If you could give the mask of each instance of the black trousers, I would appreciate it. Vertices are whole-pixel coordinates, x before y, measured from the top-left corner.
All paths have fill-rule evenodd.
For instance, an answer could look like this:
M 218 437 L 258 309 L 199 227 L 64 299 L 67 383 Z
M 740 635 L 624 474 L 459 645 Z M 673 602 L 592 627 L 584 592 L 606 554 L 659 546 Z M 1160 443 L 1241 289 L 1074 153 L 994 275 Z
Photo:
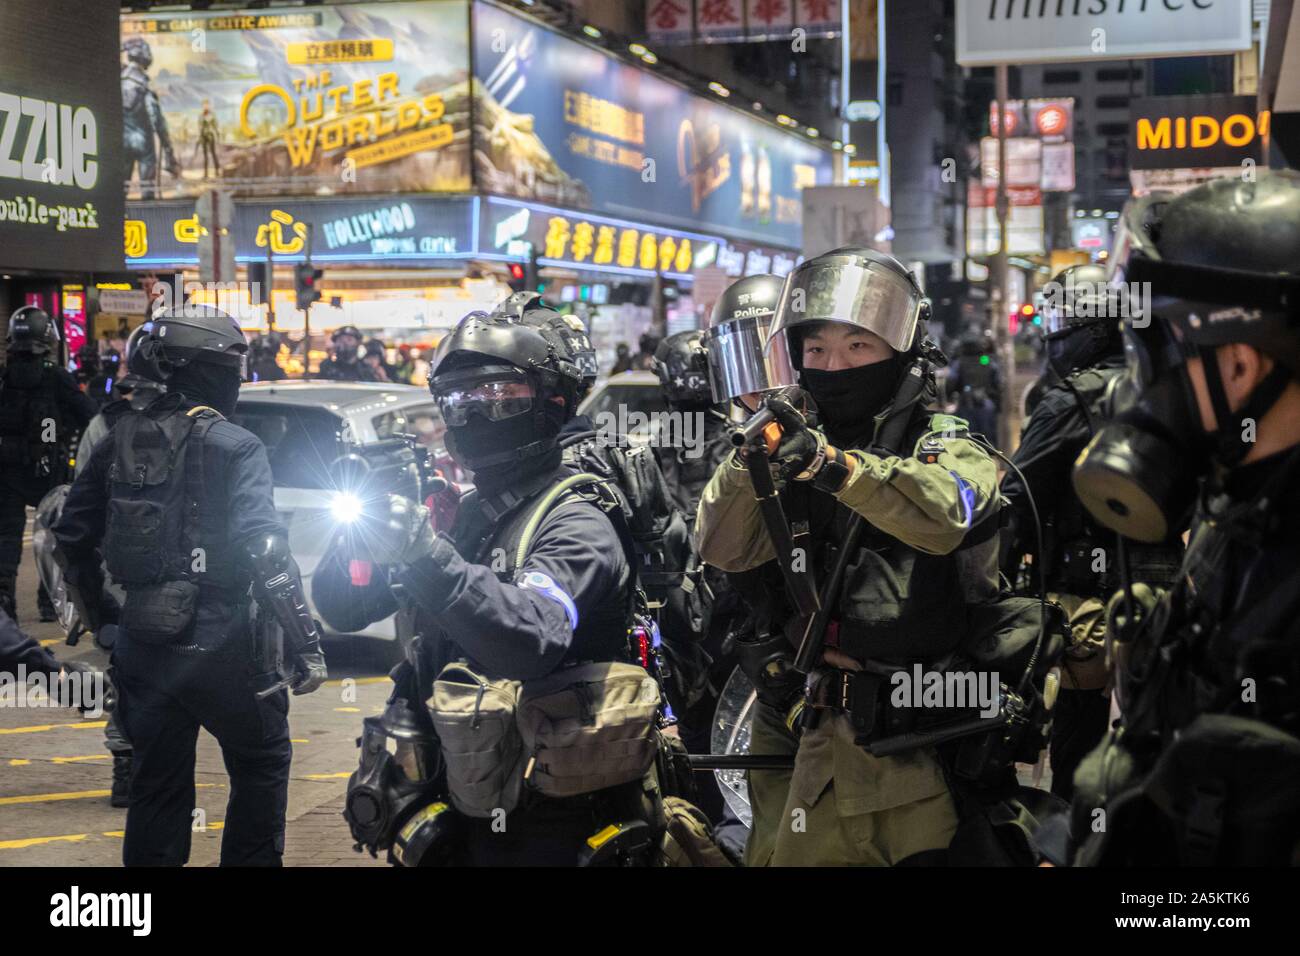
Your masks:
M 1110 697 L 1097 690 L 1077 690 L 1061 689 L 1058 694 L 1052 714 L 1053 719 L 1049 749 L 1052 772 L 1051 793 L 1068 800 L 1072 798 L 1074 787 L 1074 775 L 1083 758 L 1100 744 L 1109 727 Z
M 209 731 L 219 743 L 231 782 L 221 846 L 221 866 L 281 866 L 292 748 L 288 728 L 288 695 L 286 690 L 259 702 L 249 685 L 254 673 L 250 654 L 225 651 L 187 656 L 169 648 L 139 644 L 123 632 L 113 652 L 114 675 L 119 697 L 117 716 L 132 744 L 134 754 L 123 855 L 125 866 L 181 866 L 189 860 L 195 801 L 195 752 L 199 728 Z
M 30 474 L 31 467 L 0 466 L 0 597 L 13 601 L 16 593 L 16 580 L 22 555 L 23 536 L 26 520 L 26 506 L 36 507 L 52 486 L 48 478 L 38 478 Z

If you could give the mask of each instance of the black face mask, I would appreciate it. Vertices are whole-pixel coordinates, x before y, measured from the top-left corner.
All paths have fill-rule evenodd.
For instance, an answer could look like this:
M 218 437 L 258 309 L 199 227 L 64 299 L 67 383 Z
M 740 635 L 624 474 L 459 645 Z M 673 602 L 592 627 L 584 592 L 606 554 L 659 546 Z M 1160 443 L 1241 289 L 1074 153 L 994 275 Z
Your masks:
M 802 383 L 811 395 L 828 430 L 842 437 L 861 437 L 872 425 L 875 417 L 895 395 L 899 382 L 902 358 L 896 354 L 887 359 L 859 367 L 835 371 L 829 371 L 805 368 L 800 371 Z
M 168 383 L 169 391 L 178 392 L 194 404 L 210 406 L 227 418 L 234 413 L 242 380 L 238 369 L 213 362 L 194 360 L 174 372 Z
M 460 464 L 474 471 L 476 486 L 490 486 L 495 490 L 523 477 L 530 476 L 540 469 L 552 470 L 560 464 L 556 441 L 566 417 L 564 406 L 545 400 L 539 411 L 532 411 L 494 422 L 479 414 L 471 414 L 466 424 L 447 428 L 445 439 L 448 451 Z

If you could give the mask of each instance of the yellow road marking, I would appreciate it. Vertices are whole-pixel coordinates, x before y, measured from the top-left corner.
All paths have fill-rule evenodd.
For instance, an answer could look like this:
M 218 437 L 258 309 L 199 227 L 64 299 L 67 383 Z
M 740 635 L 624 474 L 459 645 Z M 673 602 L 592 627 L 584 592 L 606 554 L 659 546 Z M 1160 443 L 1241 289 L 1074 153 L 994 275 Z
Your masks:
M 0 806 L 98 798 L 109 796 L 111 791 L 105 790 L 95 790 L 0 797 Z M 212 783 L 195 783 L 196 788 L 209 788 L 219 786 Z
M 362 709 L 355 707 L 338 707 L 334 708 L 334 712 L 351 713 L 360 713 Z
M 65 639 L 59 638 L 55 638 L 51 639 L 43 639 L 39 641 L 40 646 L 45 647 L 65 643 Z
M 39 725 L 11 728 L 0 728 L 0 735 L 5 735 L 25 733 L 45 732 L 60 729 L 103 729 L 106 725 L 108 720 L 85 722 Z
M 14 767 L 30 765 L 31 761 L 29 759 L 15 758 L 9 761 L 9 766 Z
M 301 744 L 310 743 L 309 739 L 303 738 L 291 738 L 290 741 L 292 743 Z
M 53 842 L 77 842 L 86 838 L 89 834 L 83 834 L 66 835 L 47 837 L 38 837 L 12 840 L 0 841 L 0 850 L 7 849 L 20 849 Z
M 124 838 L 125 832 L 123 829 L 118 831 L 104 831 L 103 835 L 107 837 L 120 838 Z
M 352 775 L 350 771 L 346 772 L 311 774 L 304 775 L 305 779 L 314 780 L 322 780 L 344 778 L 348 778 Z
M 323 686 L 342 686 L 344 680 L 351 680 L 354 685 L 364 685 L 391 682 L 391 678 L 386 675 L 385 676 L 350 678 L 333 679 L 325 681 Z
M 33 803 L 49 802 L 107 797 L 111 794 L 109 789 L 84 791 L 0 797 L 0 806 Z
M 93 755 L 66 757 L 56 757 L 51 759 L 54 764 L 64 764 L 91 761 L 111 760 L 111 755 L 107 754 L 101 754 L 99 755 Z

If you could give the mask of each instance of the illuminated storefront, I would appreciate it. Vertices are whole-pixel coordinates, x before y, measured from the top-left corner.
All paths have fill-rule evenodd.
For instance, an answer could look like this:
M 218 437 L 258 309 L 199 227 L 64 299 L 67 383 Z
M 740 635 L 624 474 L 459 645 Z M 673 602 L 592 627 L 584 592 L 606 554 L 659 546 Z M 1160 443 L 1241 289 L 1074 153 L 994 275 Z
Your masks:
M 467 0 L 425 0 L 251 11 L 125 14 L 121 34 L 138 81 L 156 95 L 176 154 L 150 177 L 134 162 L 123 173 L 128 198 L 123 259 L 131 271 L 199 277 L 204 223 L 196 213 L 196 195 L 219 186 L 235 196 L 226 242 L 241 282 L 271 262 L 273 321 L 280 330 L 300 329 L 304 319 L 293 303 L 291 266 L 307 257 L 326 272 L 310 318 L 313 331 L 347 322 L 394 336 L 443 329 L 472 308 L 489 307 L 506 294 L 511 263 L 536 269 L 550 299 L 578 302 L 614 336 L 635 338 L 650 323 L 652 294 L 671 314 L 687 315 L 695 269 L 740 260 L 736 275 L 792 268 L 801 239 L 801 188 L 831 180 L 831 154 L 805 138 L 670 82 L 505 8 Z M 240 322 L 266 322 L 257 293 L 250 289 Z M 195 30 L 204 36 L 203 50 L 192 49 Z

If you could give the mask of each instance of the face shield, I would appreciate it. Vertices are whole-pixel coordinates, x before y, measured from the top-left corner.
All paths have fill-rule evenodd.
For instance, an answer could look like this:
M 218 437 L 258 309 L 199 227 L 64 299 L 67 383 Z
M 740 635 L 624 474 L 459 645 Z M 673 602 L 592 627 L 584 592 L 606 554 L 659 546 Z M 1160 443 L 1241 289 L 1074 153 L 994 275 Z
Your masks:
M 790 330 L 809 323 L 831 321 L 856 326 L 878 335 L 896 352 L 907 353 L 913 345 L 924 299 L 914 283 L 883 264 L 827 257 L 804 263 L 791 272 L 782 291 L 766 347 L 770 358 L 780 364 L 796 366 L 800 357 L 791 354 Z
M 708 357 L 708 369 L 713 402 L 722 403 L 747 395 L 764 392 L 796 384 L 797 375 L 784 356 L 777 357 L 769 356 L 765 349 L 773 316 L 767 314 L 727 320 L 706 330 L 703 337 Z

